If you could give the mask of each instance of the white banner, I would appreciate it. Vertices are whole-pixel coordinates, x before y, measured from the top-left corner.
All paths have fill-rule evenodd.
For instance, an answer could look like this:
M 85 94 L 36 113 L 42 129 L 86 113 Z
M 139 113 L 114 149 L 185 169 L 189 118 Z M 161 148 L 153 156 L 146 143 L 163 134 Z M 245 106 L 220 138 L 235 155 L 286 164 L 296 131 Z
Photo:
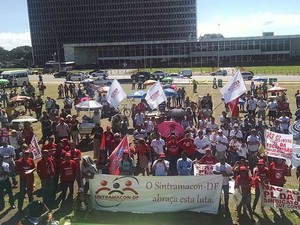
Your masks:
M 283 134 L 272 132 L 266 129 L 265 134 L 265 143 L 266 141 L 265 150 L 265 154 L 272 157 L 281 158 L 286 159 L 289 164 L 290 164 L 292 158 L 293 140 L 293 136 L 289 134 Z
M 107 94 L 107 101 L 110 105 L 116 109 L 121 101 L 127 97 L 126 93 L 125 92 L 118 81 L 115 79 L 114 79 L 111 85 Z
M 214 214 L 217 214 L 218 210 L 221 192 L 223 177 L 220 175 L 194 176 L 152 176 L 148 177 L 138 176 L 134 177 L 128 176 L 96 175 L 89 182 L 93 208 L 100 210 L 114 211 L 150 213 L 151 212 L 171 212 L 187 210 L 197 212 L 202 212 Z
M 29 151 L 31 151 L 33 155 L 33 158 L 34 160 L 40 158 L 41 156 L 41 150 L 38 143 L 37 139 L 35 135 L 33 135 L 31 142 L 29 146 Z
M 215 165 L 205 164 L 194 163 L 194 174 L 195 176 L 204 175 L 211 175 L 213 174 L 213 170 L 214 166 Z
M 266 185 L 268 184 L 262 185 L 260 183 L 260 192 L 263 206 L 272 207 L 291 210 L 299 210 L 300 208 L 300 192 L 294 189 L 292 189 L 284 188 L 272 185 Z
M 147 92 L 145 99 L 152 110 L 153 109 L 158 108 L 158 105 L 165 101 L 166 102 L 167 102 L 167 98 L 164 92 L 160 82 L 158 81 L 150 87 Z

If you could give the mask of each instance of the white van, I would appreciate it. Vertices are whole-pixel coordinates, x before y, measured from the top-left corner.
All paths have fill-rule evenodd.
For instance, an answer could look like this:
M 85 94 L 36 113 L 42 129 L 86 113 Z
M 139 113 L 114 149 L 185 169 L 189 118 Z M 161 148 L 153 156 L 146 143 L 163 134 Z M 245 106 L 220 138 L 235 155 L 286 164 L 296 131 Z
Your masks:
M 23 82 L 29 83 L 29 79 L 28 74 L 29 76 L 28 70 L 16 70 L 12 71 L 5 71 L 1 73 L 1 77 L 2 79 L 6 79 L 10 81 L 11 82 L 7 85 L 10 86 L 15 86 L 15 83 L 17 83 L 17 86 L 21 86 L 25 83 Z
M 251 72 L 241 72 L 241 74 L 244 80 L 251 80 L 253 77 L 253 73 Z
M 192 76 L 192 70 L 190 69 L 186 69 L 181 71 L 180 70 L 179 75 L 182 75 L 184 77 L 191 78 Z

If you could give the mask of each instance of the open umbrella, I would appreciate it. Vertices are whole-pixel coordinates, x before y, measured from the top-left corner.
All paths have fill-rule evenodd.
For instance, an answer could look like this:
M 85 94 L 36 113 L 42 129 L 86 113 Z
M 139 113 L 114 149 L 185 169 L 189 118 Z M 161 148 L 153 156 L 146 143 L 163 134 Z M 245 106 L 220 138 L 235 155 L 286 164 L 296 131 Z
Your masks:
M 181 137 L 184 133 L 184 129 L 180 124 L 173 121 L 165 121 L 159 124 L 158 125 L 158 130 L 160 134 L 161 132 L 162 137 L 166 138 L 172 133 L 176 133 L 174 134 L 178 137 Z
M 240 105 L 245 104 L 245 101 L 243 99 L 239 98 L 238 104 L 242 104 Z
M 18 96 L 13 97 L 9 100 L 12 102 L 22 102 L 30 99 L 30 97 L 18 95 Z
M 162 82 L 172 82 L 173 80 L 174 79 L 170 77 L 166 77 L 162 79 Z
M 173 117 L 182 117 L 187 116 L 187 112 L 185 110 L 181 109 L 172 109 L 166 112 L 166 116 Z
M 101 104 L 94 100 L 87 100 L 89 101 L 85 101 L 81 102 L 75 106 L 75 109 L 79 111 L 95 111 L 101 109 L 103 106 Z
M 144 82 L 143 85 L 146 86 L 155 84 L 157 81 L 153 80 L 148 80 Z
M 178 96 L 177 90 L 176 92 L 174 89 L 170 88 L 165 88 L 167 89 L 163 89 L 166 96 L 167 97 L 171 97 Z
M 6 79 L 0 79 L 0 85 L 5 85 L 9 83 L 10 82 Z
M 163 90 L 164 89 L 170 88 L 175 90 L 176 92 L 177 90 L 178 89 L 176 85 L 172 84 L 167 84 L 163 86 Z
M 144 99 L 146 95 L 146 92 L 145 92 L 141 90 L 133 92 L 128 95 L 127 94 L 127 98 L 133 98 Z
M 90 78 L 88 78 L 83 80 L 79 83 L 89 83 L 94 82 L 94 80 Z
M 273 87 L 269 89 L 268 88 L 268 92 L 282 92 L 287 91 L 287 88 L 283 88 L 278 85 L 278 83 L 275 83 L 274 87 Z
M 11 121 L 11 122 L 16 123 L 33 122 L 31 123 L 33 123 L 38 121 L 39 120 L 30 116 L 19 116 L 19 117 Z
M 89 97 L 84 97 L 80 99 L 80 102 L 87 101 L 91 100 L 90 99 Z
M 267 83 L 268 78 L 260 77 L 256 77 L 252 79 L 254 80 L 252 81 L 261 82 Z

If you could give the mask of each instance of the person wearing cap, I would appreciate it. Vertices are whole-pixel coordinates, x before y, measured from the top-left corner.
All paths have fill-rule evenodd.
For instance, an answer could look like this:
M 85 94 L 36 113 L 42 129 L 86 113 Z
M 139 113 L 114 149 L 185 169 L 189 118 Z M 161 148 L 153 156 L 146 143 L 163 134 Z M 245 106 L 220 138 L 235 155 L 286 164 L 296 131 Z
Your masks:
M 120 174 L 121 175 L 131 176 L 134 175 L 135 164 L 134 159 L 130 156 L 130 152 L 129 149 L 125 149 L 123 153 L 122 158 L 119 162 L 119 166 Z
M 13 146 L 15 151 L 15 159 L 19 159 L 19 155 L 21 151 L 22 139 L 20 132 L 17 132 L 17 131 L 13 129 L 12 131 L 11 129 L 11 135 L 10 135 L 8 140 L 11 146 Z
M 240 203 L 237 207 L 238 217 L 238 221 L 240 220 L 241 214 L 241 209 L 244 204 L 247 208 L 249 212 L 251 220 L 253 221 L 253 212 L 251 206 L 251 194 L 252 178 L 249 174 L 248 170 L 246 166 L 241 166 L 240 169 L 240 175 L 237 176 L 235 182 L 235 189 L 238 189 L 235 191 L 240 191 L 242 196 L 242 199 Z
M 243 137 L 242 131 L 239 129 L 239 125 L 238 123 L 234 123 L 233 128 L 230 132 L 229 135 L 229 139 L 230 139 L 234 136 L 238 138 L 238 139 L 242 139 Z
M 202 158 L 205 154 L 206 152 L 206 148 L 210 147 L 210 141 L 207 137 L 203 135 L 203 130 L 198 130 L 198 135 L 194 140 L 194 144 L 196 148 L 196 157 L 198 160 Z
M 177 166 L 176 164 L 177 171 L 179 176 L 190 176 L 193 168 L 193 161 L 189 158 L 188 158 L 186 153 L 184 150 L 181 154 L 181 159 L 180 157 L 177 161 Z
M 226 151 L 227 151 L 229 142 L 227 138 L 223 133 L 222 129 L 219 129 L 217 133 L 218 134 L 216 138 L 216 157 L 219 159 L 225 157 Z
M 43 145 L 41 150 L 43 151 L 44 150 L 48 150 L 49 152 L 49 156 L 50 154 L 53 158 L 57 149 L 57 145 L 58 144 L 54 143 L 54 136 L 49 136 L 51 137 L 48 137 L 47 141 L 48 142 Z
M 50 157 L 49 156 L 49 151 L 47 150 L 43 150 L 42 153 L 42 157 L 37 163 L 37 173 L 41 181 L 41 185 L 43 201 L 48 207 L 53 203 L 55 199 L 54 190 L 54 183 L 55 169 L 55 165 L 54 160 Z
M 9 202 L 12 209 L 14 209 L 15 208 L 14 203 L 15 200 L 12 191 L 12 185 L 9 179 L 10 173 L 10 167 L 8 163 L 4 162 L 4 158 L 1 154 L 0 156 L 0 211 L 2 211 L 5 207 L 5 201 L 4 197 L 5 193 L 7 193 L 9 197 Z
M 268 167 L 265 166 L 265 162 L 264 159 L 259 159 L 257 165 L 258 166 L 254 168 L 253 172 L 253 176 L 255 188 L 255 197 L 252 209 L 254 213 L 255 210 L 260 196 L 260 192 L 259 183 L 263 184 L 261 185 L 268 184 L 269 182 L 269 171 Z
M 70 152 L 69 152 L 65 154 L 65 161 L 62 162 L 60 166 L 60 174 L 62 193 L 62 201 L 64 202 L 66 198 L 67 189 L 69 188 L 69 192 L 70 190 L 68 197 L 69 199 L 73 199 L 74 189 L 74 183 L 77 176 L 78 171 L 76 162 L 73 160 Z
M 33 194 L 34 178 L 33 171 L 35 168 L 35 164 L 33 159 L 28 156 L 30 156 L 30 152 L 31 151 L 27 150 L 23 152 L 23 154 L 22 158 L 18 159 L 15 166 L 16 174 L 19 175 L 20 181 L 19 179 L 20 193 L 19 191 L 18 208 L 19 212 L 22 212 L 23 204 L 26 192 L 30 203 L 31 202 L 33 201 Z
M 63 138 L 67 138 L 68 140 L 69 134 L 69 127 L 65 122 L 63 118 L 60 118 L 59 120 L 59 124 L 56 126 L 55 131 L 56 129 L 57 140 L 58 142 L 62 140 Z
M 213 169 L 213 173 L 218 175 L 222 175 L 223 177 L 222 189 L 224 193 L 224 199 L 225 211 L 228 212 L 229 212 L 229 179 L 233 174 L 232 167 L 227 163 L 226 162 L 224 157 L 219 158 L 219 160 L 221 161 L 215 164 Z
M 163 152 L 159 153 L 159 158 L 153 162 L 152 169 L 154 176 L 166 176 L 168 175 L 169 167 L 169 160 L 168 162 L 165 158 L 165 154 L 166 153 Z
M 195 161 L 195 163 L 204 164 L 211 165 L 215 165 L 218 161 L 216 157 L 212 155 L 212 152 L 210 148 L 206 148 L 205 151 L 206 152 L 204 156 L 200 159 Z

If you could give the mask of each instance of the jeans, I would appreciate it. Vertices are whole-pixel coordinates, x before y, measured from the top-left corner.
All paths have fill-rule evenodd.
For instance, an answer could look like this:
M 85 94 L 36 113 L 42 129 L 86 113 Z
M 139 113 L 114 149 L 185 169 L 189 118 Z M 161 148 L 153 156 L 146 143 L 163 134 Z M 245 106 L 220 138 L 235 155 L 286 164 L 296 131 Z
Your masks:
M 4 180 L 0 181 L 0 211 L 5 208 L 4 194 L 6 190 L 7 195 L 8 193 L 9 198 L 9 202 L 12 207 L 14 204 L 14 197 L 12 191 L 12 186 L 10 181 L 8 177 Z
M 33 181 L 32 183 L 29 181 L 24 179 L 20 179 L 20 189 L 18 203 L 18 208 L 20 212 L 22 209 L 25 196 L 26 192 L 29 199 L 29 202 L 32 202 L 33 200 Z
M 62 201 L 65 201 L 66 197 L 67 189 L 68 189 L 68 187 L 70 192 L 68 196 L 72 198 L 73 200 L 74 188 L 74 181 L 70 181 L 72 182 L 61 182 L 62 192 Z
M 228 208 L 229 204 L 229 184 L 227 185 L 222 185 L 222 189 L 224 193 L 224 203 L 226 210 Z
M 257 187 L 255 189 L 255 196 L 253 204 L 253 212 L 255 210 L 260 196 L 260 189 L 261 188 Z

